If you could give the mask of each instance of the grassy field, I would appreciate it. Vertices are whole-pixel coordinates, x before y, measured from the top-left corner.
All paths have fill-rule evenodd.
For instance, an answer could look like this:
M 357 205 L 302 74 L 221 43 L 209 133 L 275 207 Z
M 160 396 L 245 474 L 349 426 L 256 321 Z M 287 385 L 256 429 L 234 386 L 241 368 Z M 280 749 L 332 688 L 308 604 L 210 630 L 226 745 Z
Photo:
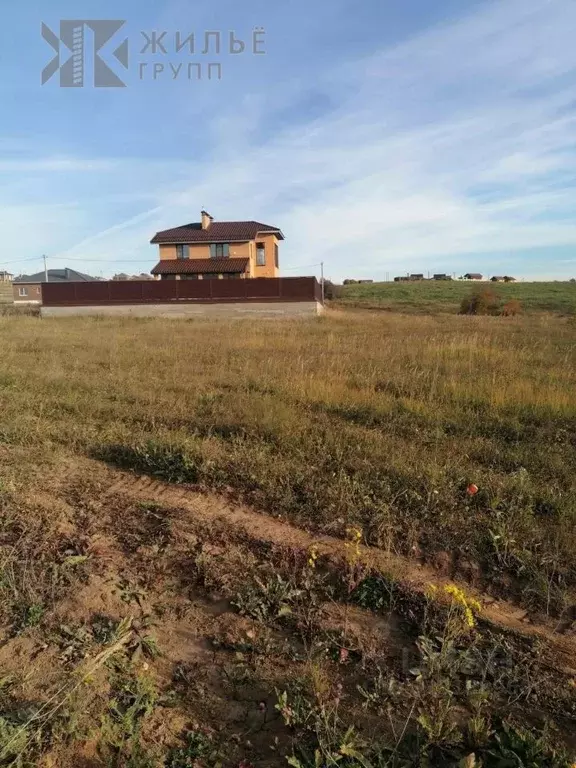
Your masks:
M 569 766 L 574 761 L 576 704 L 576 330 L 573 318 L 537 314 L 513 318 L 336 311 L 314 322 L 230 322 L 0 317 L 0 766 L 236 766 L 357 767 L 460 766 Z M 421 286 L 363 286 L 362 291 L 417 291 Z M 440 284 L 426 289 L 461 291 L 462 286 Z M 534 307 L 542 309 L 552 294 L 542 292 Z M 501 288 L 529 291 L 529 284 Z
M 416 313 L 458 313 L 461 300 L 475 288 L 490 286 L 501 299 L 503 303 L 512 299 L 519 300 L 525 312 L 548 312 L 574 316 L 576 312 L 576 283 L 564 282 L 534 282 L 496 283 L 457 281 L 427 281 L 407 283 L 396 283 L 390 282 L 343 286 L 337 303 L 344 308 L 358 307 Z

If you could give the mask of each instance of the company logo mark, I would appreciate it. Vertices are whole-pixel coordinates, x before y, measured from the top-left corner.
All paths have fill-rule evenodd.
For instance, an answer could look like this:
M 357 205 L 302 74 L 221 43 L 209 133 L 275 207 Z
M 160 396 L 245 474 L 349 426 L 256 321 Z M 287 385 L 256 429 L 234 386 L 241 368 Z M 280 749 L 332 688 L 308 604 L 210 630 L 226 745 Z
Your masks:
M 127 37 L 118 44 L 117 35 L 126 22 L 122 20 L 61 20 L 58 37 L 45 23 L 42 23 L 42 36 L 55 52 L 55 56 L 44 69 L 42 73 L 42 86 L 59 73 L 60 87 L 71 88 L 81 88 L 88 84 L 96 88 L 121 88 L 127 86 L 115 70 L 116 66 L 115 62 L 125 69 L 129 67 L 129 43 Z M 86 83 L 90 74 L 92 83 Z M 108 57 L 106 62 L 102 56 Z

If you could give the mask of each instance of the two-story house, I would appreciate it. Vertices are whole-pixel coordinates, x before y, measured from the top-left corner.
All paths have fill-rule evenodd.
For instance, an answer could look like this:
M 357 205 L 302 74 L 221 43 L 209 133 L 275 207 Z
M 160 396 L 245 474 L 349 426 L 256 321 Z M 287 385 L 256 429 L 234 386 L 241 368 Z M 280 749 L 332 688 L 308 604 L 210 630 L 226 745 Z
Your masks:
M 172 229 L 158 232 L 150 242 L 159 246 L 160 262 L 150 271 L 157 279 L 262 278 L 278 277 L 279 271 L 279 241 L 285 240 L 280 228 L 253 221 L 217 222 L 205 211 L 201 211 L 201 222 L 188 224 Z

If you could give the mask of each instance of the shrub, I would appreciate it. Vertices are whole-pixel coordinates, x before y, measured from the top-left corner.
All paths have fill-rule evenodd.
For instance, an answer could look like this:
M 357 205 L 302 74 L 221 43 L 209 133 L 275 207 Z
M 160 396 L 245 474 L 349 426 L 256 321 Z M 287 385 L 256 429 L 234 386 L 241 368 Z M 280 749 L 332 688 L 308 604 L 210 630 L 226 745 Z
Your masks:
M 520 314 L 522 311 L 522 306 L 520 301 L 516 299 L 511 299 L 504 305 L 501 311 L 501 316 L 514 316 Z
M 468 296 L 461 301 L 460 314 L 479 315 L 491 315 L 497 313 L 499 302 L 497 294 L 489 287 L 484 287 L 480 289 L 476 289 Z
M 341 292 L 340 287 L 336 285 L 329 280 L 324 280 L 324 293 L 325 299 L 330 300 L 334 299 L 339 298 Z

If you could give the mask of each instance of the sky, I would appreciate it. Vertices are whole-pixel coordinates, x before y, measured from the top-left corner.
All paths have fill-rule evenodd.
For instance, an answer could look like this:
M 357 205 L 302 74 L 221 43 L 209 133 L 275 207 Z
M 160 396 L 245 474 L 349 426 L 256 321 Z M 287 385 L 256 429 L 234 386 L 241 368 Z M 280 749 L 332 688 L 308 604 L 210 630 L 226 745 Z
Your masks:
M 384 279 L 408 272 L 509 274 L 526 279 L 563 279 L 576 276 L 576 2 L 569 0 L 302 0 L 213 0 L 209 3 L 148 0 L 23 0 L 5 5 L 0 35 L 0 267 L 16 274 L 40 271 L 44 253 L 50 268 L 71 267 L 96 276 L 148 272 L 157 261 L 157 249 L 148 243 L 156 231 L 196 221 L 203 207 L 218 220 L 255 220 L 280 227 L 286 236 L 280 255 L 282 275 L 319 274 L 321 261 L 328 278 Z M 125 20 L 113 41 L 102 49 L 102 58 L 127 85 L 123 88 L 93 88 L 92 32 L 86 32 L 86 80 L 83 88 L 60 88 L 58 72 L 43 86 L 40 75 L 55 53 L 40 33 L 43 22 L 58 35 L 60 20 Z M 214 35 L 207 55 L 202 53 L 206 31 L 221 31 L 221 53 L 214 51 Z M 127 37 L 130 57 L 127 70 L 111 54 Z M 176 32 L 182 41 L 194 32 L 197 51 L 175 50 Z M 243 54 L 229 54 L 229 31 L 247 44 Z M 167 51 L 144 50 L 154 31 Z M 221 63 L 221 78 L 208 79 L 208 64 Z M 253 54 L 253 30 L 265 30 L 258 38 L 260 54 Z

